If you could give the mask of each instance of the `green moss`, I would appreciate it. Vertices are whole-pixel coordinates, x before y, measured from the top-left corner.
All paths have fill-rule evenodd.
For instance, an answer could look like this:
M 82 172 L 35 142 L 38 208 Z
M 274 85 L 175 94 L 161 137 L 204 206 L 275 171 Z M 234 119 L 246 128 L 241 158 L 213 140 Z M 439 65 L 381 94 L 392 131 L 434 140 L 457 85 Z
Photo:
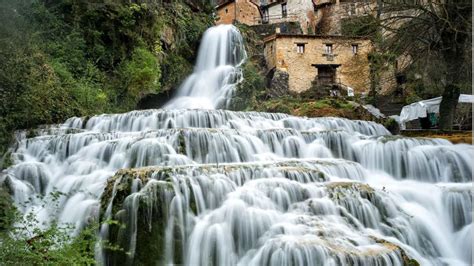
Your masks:
M 239 110 L 239 111 L 248 109 L 251 105 L 253 103 L 257 102 L 257 97 L 260 92 L 264 91 L 265 87 L 263 76 L 261 73 L 261 69 L 257 68 L 255 63 L 251 61 L 247 61 L 242 68 L 242 72 L 244 80 L 240 83 L 237 86 L 229 108 L 232 110 Z
M 28 129 L 26 132 L 26 138 L 33 138 L 37 136 L 39 134 L 37 134 L 35 129 Z
M 16 211 L 16 209 L 13 204 L 13 202 L 11 196 L 8 191 L 8 190 L 4 184 L 3 184 L 1 185 L 0 186 L 0 232 L 4 232 L 10 228 L 14 220 L 14 216 Z
M 194 166 L 150 167 L 132 169 L 122 169 L 109 179 L 101 200 L 102 210 L 109 204 L 115 182 L 119 182 L 116 186 L 116 193 L 113 203 L 113 218 L 118 221 L 109 225 L 109 247 L 105 251 L 108 264 L 119 264 L 130 259 L 129 250 L 130 230 L 128 220 L 130 214 L 123 204 L 126 198 L 131 192 L 131 184 L 134 179 L 139 178 L 143 184 L 148 183 L 152 175 L 159 180 L 149 184 L 139 193 L 139 202 L 137 226 L 137 243 L 147 243 L 137 245 L 133 263 L 137 265 L 164 265 L 165 246 L 173 247 L 175 263 L 183 263 L 181 244 L 185 241 L 181 238 L 184 228 L 179 228 L 180 224 L 175 224 L 172 243 L 165 243 L 165 232 L 167 228 L 169 209 L 169 200 L 174 196 L 173 176 L 185 173 L 191 169 L 196 173 L 211 175 L 215 173 L 222 173 L 229 175 L 234 171 L 258 170 L 266 167 L 260 163 L 246 163 L 242 164 L 224 164 L 217 167 L 213 165 Z M 271 163 L 273 167 L 277 167 L 288 175 L 295 171 L 316 177 L 317 181 L 326 180 L 326 176 L 318 170 L 306 167 L 298 161 L 292 162 Z M 196 199 L 191 195 L 189 202 L 189 213 L 198 214 Z
M 177 152 L 181 154 L 186 154 L 186 143 L 183 131 L 181 130 L 178 136 L 178 150 Z
M 406 256 L 402 257 L 404 258 L 404 266 L 420 266 L 420 263 L 414 259 L 412 259 Z
M 148 218 L 152 220 L 150 224 L 148 219 L 142 219 L 148 215 L 147 213 L 148 210 L 145 204 L 141 204 L 138 213 L 138 220 L 137 243 L 148 243 L 145 245 L 138 245 L 136 251 L 134 265 L 163 265 L 164 263 L 165 248 L 166 244 L 171 244 L 165 242 L 165 233 L 168 217 L 167 202 L 165 202 L 166 198 L 165 192 L 170 188 L 167 184 L 160 183 L 157 188 L 155 195 L 150 195 L 156 200 L 154 203 L 152 217 Z
M 243 81 L 237 85 L 235 92 L 230 105 L 228 109 L 239 111 L 248 110 L 252 109 L 257 102 L 261 102 L 262 97 L 265 93 L 265 87 L 264 74 L 266 70 L 264 67 L 264 60 L 260 53 L 263 49 L 263 44 L 262 37 L 255 32 L 252 28 L 246 25 L 237 23 L 236 26 L 237 26 L 243 37 L 248 58 L 242 67 Z
M 0 161 L 0 170 L 2 170 L 8 168 L 14 164 L 13 156 L 11 151 L 7 151 L 2 157 L 2 161 Z

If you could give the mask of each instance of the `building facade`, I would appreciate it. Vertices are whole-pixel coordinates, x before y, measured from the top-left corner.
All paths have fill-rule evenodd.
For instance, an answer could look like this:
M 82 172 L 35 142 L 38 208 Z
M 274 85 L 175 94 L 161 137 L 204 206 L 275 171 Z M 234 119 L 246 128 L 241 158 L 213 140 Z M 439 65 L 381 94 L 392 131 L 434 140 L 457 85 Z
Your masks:
M 248 25 L 255 25 L 259 24 L 261 16 L 259 5 L 251 0 L 227 0 L 225 1 L 220 1 L 216 8 L 216 12 L 217 18 L 216 23 L 217 25 L 224 24 L 231 24 L 235 22 L 239 22 Z
M 265 39 L 264 52 L 268 69 L 282 71 L 288 73 L 288 87 L 290 91 L 300 93 L 309 89 L 314 85 L 337 85 L 343 88 L 351 88 L 357 93 L 362 93 L 367 92 L 370 86 L 370 73 L 368 56 L 373 47 L 369 39 L 361 38 L 351 38 L 339 36 L 298 35 L 281 34 L 275 34 Z
M 361 17 L 369 15 L 376 16 L 378 11 L 376 0 L 313 0 L 314 5 L 315 27 L 315 32 L 318 34 L 343 35 L 342 26 L 343 22 L 357 17 Z
M 299 23 L 302 33 L 307 34 L 322 34 L 341 35 L 341 21 L 348 18 L 377 13 L 377 4 L 376 0 L 219 0 L 217 7 L 217 24 L 230 24 L 236 21 L 248 25 L 294 23 Z
M 312 28 L 313 30 L 315 26 L 315 22 L 314 7 L 312 0 L 263 0 L 260 5 L 262 15 L 261 24 L 272 24 L 286 22 L 298 22 L 300 26 L 303 33 L 313 33 Z

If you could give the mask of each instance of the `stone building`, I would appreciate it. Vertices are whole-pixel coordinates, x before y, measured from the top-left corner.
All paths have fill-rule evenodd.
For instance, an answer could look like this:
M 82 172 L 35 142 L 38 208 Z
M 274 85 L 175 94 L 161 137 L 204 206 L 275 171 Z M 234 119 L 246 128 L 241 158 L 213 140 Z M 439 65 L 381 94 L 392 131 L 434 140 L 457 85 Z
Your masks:
M 352 38 L 340 36 L 296 35 L 278 33 L 267 37 L 264 41 L 264 53 L 269 71 L 288 78 L 288 89 L 292 92 L 300 93 L 309 89 L 315 85 L 321 85 L 336 86 L 343 89 L 352 88 L 355 93 L 362 93 L 367 92 L 370 86 L 370 73 L 368 55 L 372 48 L 370 40 L 363 38 Z
M 259 23 L 261 16 L 259 5 L 255 2 L 251 0 L 223 0 L 218 2 L 216 9 L 217 20 L 215 24 L 231 24 L 237 21 L 244 24 L 249 25 L 255 25 Z
M 315 31 L 318 34 L 342 35 L 343 31 L 342 29 L 344 22 L 354 18 L 370 15 L 376 16 L 378 11 L 376 0 L 313 0 L 314 5 Z
M 271 24 L 289 22 L 297 22 L 300 26 L 303 33 L 312 33 L 315 26 L 314 4 L 312 0 L 263 0 L 260 5 L 261 10 L 262 14 L 262 18 L 260 22 L 263 24 Z
M 221 0 L 217 2 L 217 24 L 229 24 L 235 21 L 249 25 L 298 23 L 301 33 L 308 34 L 324 34 L 341 35 L 341 21 L 348 18 L 370 14 L 374 14 L 377 10 L 377 4 L 376 0 Z
M 265 24 L 273 24 L 287 22 L 295 22 L 299 23 L 302 32 L 306 34 L 311 34 L 315 33 L 341 35 L 341 21 L 348 18 L 369 15 L 377 12 L 377 4 L 376 0 L 261 0 L 260 4 L 260 8 L 262 16 L 260 23 Z

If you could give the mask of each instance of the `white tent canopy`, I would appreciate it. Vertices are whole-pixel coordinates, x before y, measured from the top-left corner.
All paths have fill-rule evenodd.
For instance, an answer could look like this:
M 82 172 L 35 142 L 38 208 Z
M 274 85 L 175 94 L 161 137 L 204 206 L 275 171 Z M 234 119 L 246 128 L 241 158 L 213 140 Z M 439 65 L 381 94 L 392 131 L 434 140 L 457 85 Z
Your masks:
M 420 118 L 427 117 L 428 113 L 439 113 L 439 108 L 442 98 L 443 97 L 434 98 L 413 103 L 409 105 L 403 107 L 400 114 L 400 123 L 403 130 L 406 122 Z M 465 94 L 461 94 L 459 98 L 459 103 L 474 103 L 474 95 Z

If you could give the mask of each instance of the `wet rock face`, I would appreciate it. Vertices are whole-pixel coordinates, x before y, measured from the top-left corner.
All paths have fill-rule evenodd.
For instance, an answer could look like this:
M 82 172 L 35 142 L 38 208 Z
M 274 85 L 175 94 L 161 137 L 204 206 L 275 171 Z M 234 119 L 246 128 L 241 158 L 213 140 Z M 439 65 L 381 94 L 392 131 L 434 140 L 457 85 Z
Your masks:
M 269 84 L 269 88 L 267 90 L 267 94 L 272 98 L 276 98 L 290 95 L 289 86 L 289 76 L 288 72 L 279 69 L 275 69 L 273 72 L 273 76 L 272 76 Z
M 406 265 L 410 262 L 416 262 L 398 245 L 382 239 L 378 236 L 363 233 L 363 226 L 368 226 L 360 215 L 386 221 L 394 214 L 376 210 L 384 199 L 384 192 L 378 191 L 365 184 L 356 182 L 328 182 L 316 165 L 328 165 L 323 161 L 310 161 L 303 163 L 296 161 L 290 161 L 274 164 L 234 164 L 169 167 L 150 167 L 141 169 L 121 171 L 109 180 L 108 188 L 114 187 L 115 191 L 103 193 L 102 205 L 115 201 L 117 205 L 111 216 L 119 222 L 108 228 L 110 242 L 118 244 L 119 248 L 104 251 L 107 263 L 112 264 L 125 260 L 132 264 L 192 264 L 197 261 L 202 265 L 213 261 L 218 265 L 230 263 L 259 264 L 271 264 L 279 250 L 285 250 L 290 255 L 279 258 L 283 264 L 303 263 L 335 261 L 339 264 L 351 265 L 355 263 L 371 265 L 381 264 L 388 265 L 399 263 Z M 132 193 L 123 199 L 123 191 L 133 191 L 133 182 L 144 186 L 138 192 Z M 211 237 L 215 231 L 223 234 L 221 239 Z M 257 255 L 248 252 L 257 248 Z M 260 244 L 255 241 L 259 239 L 267 239 Z M 231 228 L 221 227 L 222 222 Z M 356 208 L 368 204 L 366 208 Z M 349 235 L 345 230 L 353 230 Z M 399 231 L 401 235 L 407 232 Z
M 150 182 L 150 172 L 122 171 L 111 178 L 101 199 L 103 210 L 101 220 L 103 224 L 101 229 L 102 237 L 106 244 L 101 252 L 104 263 L 111 265 L 121 265 L 125 264 L 146 265 L 165 264 L 164 248 L 166 244 L 165 234 L 169 213 L 169 199 L 174 196 L 172 183 L 166 181 Z M 182 241 L 175 237 L 174 242 Z M 106 206 L 112 206 L 109 212 Z
M 372 122 L 334 118 L 307 118 L 275 113 L 235 112 L 220 110 L 144 110 L 121 114 L 69 119 L 66 123 L 39 130 L 33 135 L 19 137 L 18 148 L 11 154 L 14 162 L 3 174 L 18 206 L 26 206 L 21 211 L 35 210 L 41 212 L 43 221 L 57 220 L 62 223 L 73 223 L 79 230 L 90 217 L 100 217 L 102 224 L 100 233 L 104 246 L 100 258 L 105 264 L 268 265 L 318 264 L 323 265 L 403 265 L 412 258 L 423 264 L 435 264 L 447 260 L 463 263 L 470 263 L 470 235 L 472 223 L 471 184 L 473 147 L 468 145 L 453 145 L 445 140 L 393 136 L 382 126 Z M 57 190 L 64 192 L 59 213 L 40 201 L 28 201 L 29 196 L 46 194 Z
M 137 104 L 136 109 L 141 110 L 147 109 L 158 108 L 162 106 L 172 98 L 172 93 L 168 91 L 157 94 L 152 93 L 148 94 L 142 98 L 141 98 Z M 172 88 L 171 91 L 173 90 Z

